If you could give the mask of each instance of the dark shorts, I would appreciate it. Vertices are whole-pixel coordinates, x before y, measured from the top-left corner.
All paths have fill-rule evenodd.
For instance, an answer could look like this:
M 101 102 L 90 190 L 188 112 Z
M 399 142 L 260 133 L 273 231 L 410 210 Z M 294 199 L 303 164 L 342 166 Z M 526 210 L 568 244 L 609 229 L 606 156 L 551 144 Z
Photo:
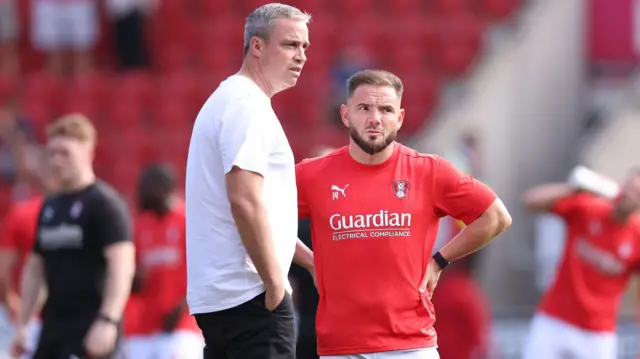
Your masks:
M 204 359 L 295 359 L 296 344 L 294 314 L 294 309 L 291 296 L 287 293 L 278 307 L 272 313 L 265 308 L 265 294 L 263 293 L 256 297 L 238 306 L 222 311 L 195 315 L 195 319 L 203 334 L 205 340 Z
M 84 320 L 79 323 L 51 323 L 43 322 L 42 328 L 36 351 L 32 359 L 105 359 L 111 359 L 113 355 L 97 358 L 87 356 L 84 345 L 84 340 L 92 324 L 92 320 Z

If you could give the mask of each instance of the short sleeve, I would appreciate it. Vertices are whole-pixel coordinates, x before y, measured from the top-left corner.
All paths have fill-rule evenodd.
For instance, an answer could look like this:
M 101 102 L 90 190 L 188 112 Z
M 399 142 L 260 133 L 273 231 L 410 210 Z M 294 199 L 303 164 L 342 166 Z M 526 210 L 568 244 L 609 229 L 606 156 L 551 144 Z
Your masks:
M 267 105 L 260 102 L 252 103 L 247 100 L 243 100 L 231 105 L 224 114 L 221 129 L 218 140 L 225 173 L 229 173 L 234 166 L 265 176 L 268 166 L 268 160 L 274 140 L 274 131 L 271 125 L 272 109 Z
M 100 238 L 99 242 L 103 248 L 115 243 L 132 241 L 132 226 L 131 219 L 128 208 L 124 200 L 114 196 L 103 196 L 101 202 L 96 209 L 99 214 L 96 218 L 96 235 Z
M 306 188 L 305 184 L 304 161 L 296 165 L 296 181 L 298 197 L 298 215 L 299 219 L 306 218 L 310 218 L 310 209 L 308 201 Z
M 38 213 L 37 223 L 36 227 L 35 236 L 33 247 L 33 253 L 35 253 L 40 255 L 44 254 L 41 246 L 40 229 L 42 225 L 43 211 L 47 208 L 46 206 L 46 202 L 44 203 Z
M 468 225 L 479 217 L 495 200 L 497 196 L 488 186 L 474 178 L 460 171 L 449 161 L 441 157 L 437 157 L 434 169 L 433 178 L 433 190 L 434 196 L 435 214 L 440 217 L 448 215 L 462 221 Z
M 586 195 L 584 194 L 575 194 L 556 200 L 551 209 L 551 212 L 565 219 L 569 218 L 574 214 L 578 212 L 582 205 L 583 200 Z
M 17 217 L 15 209 L 12 209 L 7 215 L 0 225 L 0 250 L 17 250 L 19 245 L 18 240 L 18 235 L 19 223 L 16 223 L 18 218 Z

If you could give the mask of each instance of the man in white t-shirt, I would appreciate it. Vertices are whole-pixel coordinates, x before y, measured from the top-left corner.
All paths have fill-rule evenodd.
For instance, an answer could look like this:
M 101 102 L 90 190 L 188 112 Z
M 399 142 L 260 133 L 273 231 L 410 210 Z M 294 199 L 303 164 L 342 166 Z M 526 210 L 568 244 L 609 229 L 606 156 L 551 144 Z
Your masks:
M 295 358 L 294 314 L 287 274 L 292 260 L 313 272 L 313 254 L 297 237 L 297 197 L 294 156 L 282 127 L 272 108 L 270 98 L 277 93 L 295 85 L 306 60 L 305 51 L 309 44 L 307 24 L 311 16 L 291 6 L 272 3 L 256 8 L 247 19 L 244 32 L 244 62 L 239 72 L 223 81 L 203 106 L 195 121 L 187 163 L 186 186 L 188 305 L 205 337 L 204 358 L 287 358 Z

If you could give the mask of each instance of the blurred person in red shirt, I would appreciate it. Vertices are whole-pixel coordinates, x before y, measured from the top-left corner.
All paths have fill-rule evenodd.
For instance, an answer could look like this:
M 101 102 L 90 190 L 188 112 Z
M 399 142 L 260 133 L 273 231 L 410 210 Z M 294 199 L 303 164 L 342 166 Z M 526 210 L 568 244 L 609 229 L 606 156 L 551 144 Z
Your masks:
M 403 83 L 395 74 L 379 70 L 365 70 L 355 74 L 348 80 L 347 103 L 341 106 L 342 123 L 349 129 L 350 141 L 348 145 L 322 157 L 304 160 L 296 166 L 299 218 L 310 218 L 313 244 L 317 288 L 320 295 L 316 324 L 318 354 L 323 359 L 371 358 L 384 359 L 417 359 L 438 358 L 436 332 L 433 327 L 435 315 L 431 299 L 442 271 L 448 264 L 478 250 L 509 227 L 511 219 L 505 207 L 492 190 L 479 181 L 461 172 L 450 162 L 440 156 L 420 153 L 395 141 L 397 131 L 401 128 L 405 113 L 401 106 Z M 448 215 L 463 220 L 467 226 L 448 244 L 431 256 L 440 219 Z
M 38 218 L 43 201 L 43 196 L 36 196 L 28 200 L 15 203 L 12 207 L 0 226 L 0 327 L 9 327 L 9 333 L 13 336 L 11 328 L 20 310 L 20 294 L 19 296 L 22 269 L 25 262 L 32 250 L 36 236 Z M 34 319 L 28 328 L 27 352 L 35 350 L 40 326 L 39 319 Z M 42 193 L 45 195 L 54 193 L 58 187 L 52 177 L 44 174 L 39 177 L 42 178 Z M 0 345 L 0 353 L 10 350 L 8 342 L 6 348 Z M 10 319 L 11 323 L 6 321 Z
M 19 25 L 18 12 L 16 6 L 18 1 L 14 0 L 0 0 L 0 74 L 7 74 L 12 75 L 17 73 L 19 63 L 17 53 L 17 44 L 19 37 Z
M 553 283 L 547 291 L 532 321 L 528 341 L 524 350 L 524 359 L 560 359 L 570 357 L 576 359 L 617 359 L 617 340 L 615 332 L 619 306 L 622 296 L 632 274 L 640 267 L 640 216 L 634 213 L 640 208 L 640 170 L 635 169 L 628 177 L 617 194 L 611 198 L 596 194 L 592 183 L 576 179 L 571 183 L 549 184 L 533 188 L 524 194 L 525 206 L 531 211 L 553 213 L 561 217 L 567 224 L 565 251 Z
M 438 350 L 441 359 L 489 359 L 489 353 L 491 333 L 491 316 L 488 302 L 483 292 L 471 275 L 476 256 L 472 255 L 455 262 L 446 273 L 441 276 L 432 300 L 435 310 L 437 320 L 434 326 L 438 335 Z
M 138 192 L 140 213 L 135 217 L 134 232 L 138 273 L 137 287 L 127 306 L 125 321 L 125 338 L 124 351 L 128 358 L 141 359 L 199 359 L 203 357 L 204 340 L 194 318 L 189 315 L 186 303 L 185 213 L 183 204 L 175 195 L 175 176 L 172 168 L 167 165 L 152 165 L 145 169 L 140 179 Z

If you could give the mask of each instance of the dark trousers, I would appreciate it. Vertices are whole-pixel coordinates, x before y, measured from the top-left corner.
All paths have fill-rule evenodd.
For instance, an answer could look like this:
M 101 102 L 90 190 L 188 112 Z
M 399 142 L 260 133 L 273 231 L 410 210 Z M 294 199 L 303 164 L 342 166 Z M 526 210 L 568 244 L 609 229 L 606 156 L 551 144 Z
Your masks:
M 263 293 L 256 297 L 238 306 L 222 311 L 195 315 L 195 319 L 203 334 L 205 340 L 204 359 L 295 359 L 295 353 L 296 349 L 295 338 L 294 308 L 290 295 L 286 293 L 284 299 L 272 313 L 265 308 L 265 294 Z
M 97 358 L 87 356 L 84 344 L 84 340 L 94 320 L 71 321 L 63 323 L 52 323 L 44 318 L 37 349 L 32 359 L 111 359 L 112 355 Z

